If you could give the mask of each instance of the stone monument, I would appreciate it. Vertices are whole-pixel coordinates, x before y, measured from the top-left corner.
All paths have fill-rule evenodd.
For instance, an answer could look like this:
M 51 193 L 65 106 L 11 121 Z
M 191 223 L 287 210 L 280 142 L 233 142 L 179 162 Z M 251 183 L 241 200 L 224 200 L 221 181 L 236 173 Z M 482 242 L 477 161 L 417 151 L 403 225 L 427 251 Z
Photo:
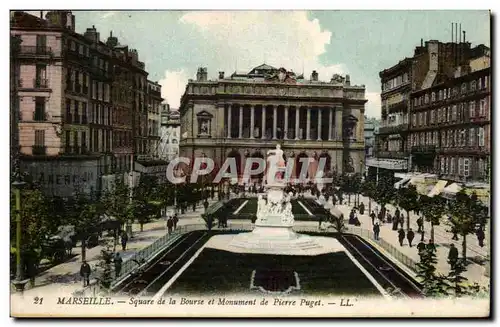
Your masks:
M 210 239 L 206 246 L 232 252 L 245 253 L 275 254 L 292 255 L 315 255 L 338 251 L 344 249 L 336 239 L 325 237 L 312 237 L 308 235 L 297 233 L 293 230 L 294 224 L 294 217 L 292 211 L 291 196 L 284 192 L 286 185 L 285 175 L 286 169 L 283 153 L 278 144 L 275 149 L 268 151 L 267 170 L 265 186 L 266 195 L 259 195 L 257 202 L 257 218 L 253 231 L 248 233 L 242 233 L 235 235 L 217 235 Z

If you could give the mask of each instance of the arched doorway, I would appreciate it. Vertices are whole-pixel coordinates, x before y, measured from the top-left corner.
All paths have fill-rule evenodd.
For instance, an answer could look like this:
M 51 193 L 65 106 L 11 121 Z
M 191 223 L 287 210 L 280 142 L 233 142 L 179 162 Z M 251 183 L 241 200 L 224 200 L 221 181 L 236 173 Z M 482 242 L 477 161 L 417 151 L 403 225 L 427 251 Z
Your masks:
M 306 153 L 302 152 L 301 153 L 297 155 L 295 163 L 295 177 L 301 181 L 305 180 L 307 177 L 307 171 L 300 175 L 301 174 L 303 165 L 307 163 L 302 158 L 308 158 L 308 156 Z
M 251 175 L 251 180 L 255 180 L 261 183 L 264 175 L 264 172 L 263 172 L 252 176 Z M 253 158 L 259 158 L 263 159 L 265 158 L 261 151 L 256 151 L 250 155 Z M 252 170 L 254 170 L 258 168 L 258 163 L 254 162 L 253 164 L 252 162 Z
M 238 180 L 242 174 L 242 169 L 241 165 L 242 159 L 241 161 L 241 156 L 238 151 L 234 150 L 232 150 L 227 156 L 228 159 L 233 157 L 236 163 L 236 165 Z M 226 172 L 229 172 L 230 167 Z M 233 173 L 233 171 L 230 172 Z

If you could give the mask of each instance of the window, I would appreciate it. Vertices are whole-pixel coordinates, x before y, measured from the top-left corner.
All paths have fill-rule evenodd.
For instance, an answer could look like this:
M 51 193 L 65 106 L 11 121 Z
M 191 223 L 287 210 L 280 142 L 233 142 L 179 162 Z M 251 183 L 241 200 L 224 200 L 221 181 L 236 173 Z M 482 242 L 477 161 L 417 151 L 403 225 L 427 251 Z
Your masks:
M 479 127 L 478 130 L 478 145 L 481 147 L 483 147 L 485 143 L 484 136 L 484 127 Z
M 97 98 L 97 81 L 92 81 L 92 98 L 95 99 Z
M 44 64 L 37 64 L 36 67 L 35 87 L 47 87 L 47 82 L 46 67 L 48 67 Z
M 36 35 L 36 46 L 38 51 L 44 51 L 47 46 L 47 39 L 46 35 Z
M 469 131 L 468 145 L 472 147 L 472 146 L 476 145 L 474 143 L 476 133 L 475 132 L 475 128 L 470 128 Z
M 82 124 L 87 124 L 87 104 L 86 102 L 82 102 Z
M 404 73 L 403 78 L 403 82 L 406 83 L 408 82 L 408 73 Z
M 35 142 L 34 146 L 39 147 L 44 147 L 45 145 L 45 130 L 35 130 Z
M 78 52 L 81 56 L 82 55 L 84 54 L 85 50 L 83 45 L 79 45 L 78 48 Z
M 434 145 L 439 146 L 439 136 L 437 131 L 434 131 L 433 133 Z
M 463 94 L 467 92 L 467 85 L 466 83 L 462 83 L 461 88 L 461 93 Z
M 481 99 L 480 101 L 479 116 L 485 116 L 486 106 L 486 101 L 485 99 Z
M 81 143 L 82 149 L 86 149 L 87 145 L 87 138 L 86 131 L 82 131 L 81 134 Z
M 435 92 L 432 92 L 431 97 L 431 102 L 435 102 L 436 100 L 436 96 Z
M 79 105 L 79 103 L 78 101 L 74 101 L 74 122 L 78 124 L 80 123 Z
M 470 87 L 472 91 L 475 91 L 476 89 L 476 85 L 477 83 L 474 79 L 472 82 L 471 80 L 471 84 Z
M 427 94 L 425 94 L 424 99 L 424 103 L 427 104 L 429 103 L 429 95 Z
M 466 177 L 470 176 L 470 159 L 468 158 L 464 158 L 464 176 Z
M 452 175 L 456 173 L 456 159 L 458 158 L 453 157 L 451 158 L 450 169 L 450 174 L 452 174 Z M 459 174 L 462 174 L 459 172 L 463 171 L 463 159 L 461 158 L 459 158 L 458 166 Z
M 484 88 L 487 89 L 488 87 L 488 76 L 485 76 L 484 79 Z
M 440 170 L 442 174 L 445 174 L 445 159 L 446 158 L 442 157 L 440 159 Z
M 46 119 L 46 107 L 45 109 L 46 102 L 44 97 L 36 97 L 35 100 L 35 108 L 34 117 L 33 117 L 35 121 L 45 121 Z
M 469 104 L 469 116 L 470 118 L 474 118 L 475 116 L 475 101 L 471 101 Z
M 455 105 L 453 105 L 452 110 L 452 115 L 451 120 L 454 121 L 456 120 L 457 114 L 457 106 Z
M 459 130 L 455 130 L 453 131 L 454 137 L 454 142 L 453 144 L 455 147 L 459 145 Z

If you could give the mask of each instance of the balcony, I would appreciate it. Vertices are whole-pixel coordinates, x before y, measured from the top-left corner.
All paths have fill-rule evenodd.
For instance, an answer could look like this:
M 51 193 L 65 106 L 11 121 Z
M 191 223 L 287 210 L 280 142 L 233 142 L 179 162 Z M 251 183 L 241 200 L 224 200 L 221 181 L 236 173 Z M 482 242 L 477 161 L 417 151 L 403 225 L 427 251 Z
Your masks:
M 409 156 L 408 152 L 404 151 L 376 151 L 374 155 L 375 157 L 379 158 L 398 159 L 405 159 Z
M 35 121 L 42 122 L 47 121 L 48 117 L 47 112 L 46 114 L 45 110 L 35 110 L 35 112 L 33 112 L 33 121 Z
M 387 106 L 389 113 L 397 112 L 402 110 L 403 109 L 407 107 L 407 101 L 405 100 L 403 100 L 398 102 L 390 104 Z
M 48 79 L 44 79 L 38 78 L 36 79 L 34 79 L 33 82 L 34 88 L 41 89 L 47 89 L 48 87 Z
M 440 152 L 446 154 L 463 154 L 488 155 L 489 151 L 487 147 L 483 146 L 456 146 L 454 147 L 446 147 L 440 148 Z
M 409 124 L 405 123 L 403 124 L 395 125 L 379 127 L 379 133 L 377 134 L 395 134 L 405 132 L 407 132 L 409 128 Z
M 411 148 L 412 153 L 424 154 L 426 153 L 431 154 L 436 152 L 436 146 L 434 145 L 420 145 L 418 146 L 412 146 L 412 150 Z
M 74 91 L 78 93 L 81 93 L 82 91 L 82 85 L 78 83 L 75 83 L 75 86 Z
M 20 57 L 49 57 L 53 55 L 51 48 L 46 46 L 21 46 L 20 53 Z
M 34 145 L 36 146 L 32 146 L 32 154 L 35 155 L 46 155 L 46 146 L 40 146 Z
M 87 116 L 86 115 L 82 115 L 81 118 L 81 124 L 87 124 L 88 122 Z

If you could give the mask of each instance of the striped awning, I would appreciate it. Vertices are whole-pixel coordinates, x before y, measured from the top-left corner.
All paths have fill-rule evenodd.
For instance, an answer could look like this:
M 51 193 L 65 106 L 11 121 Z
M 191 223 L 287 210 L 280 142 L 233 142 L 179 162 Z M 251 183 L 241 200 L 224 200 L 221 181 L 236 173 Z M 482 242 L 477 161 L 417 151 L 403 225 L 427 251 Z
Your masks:
M 439 180 L 428 194 L 429 197 L 433 197 L 440 194 L 445 189 L 447 182 L 448 181 L 440 180 Z

